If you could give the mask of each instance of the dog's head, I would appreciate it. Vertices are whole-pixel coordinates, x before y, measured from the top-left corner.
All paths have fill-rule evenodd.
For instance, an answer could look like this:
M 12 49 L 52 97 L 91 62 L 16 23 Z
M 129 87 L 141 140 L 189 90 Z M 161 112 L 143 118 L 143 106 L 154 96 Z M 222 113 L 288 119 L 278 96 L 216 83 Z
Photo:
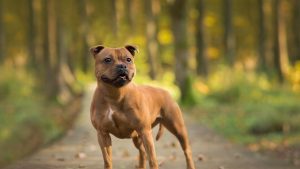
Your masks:
M 90 53 L 94 56 L 95 64 L 95 75 L 97 79 L 98 82 L 103 82 L 118 88 L 122 87 L 129 83 L 133 78 L 135 74 L 136 71 L 134 61 L 134 57 L 137 51 L 137 48 L 131 45 L 126 45 L 125 47 L 119 48 L 113 48 L 105 47 L 101 45 L 100 45 L 90 48 Z

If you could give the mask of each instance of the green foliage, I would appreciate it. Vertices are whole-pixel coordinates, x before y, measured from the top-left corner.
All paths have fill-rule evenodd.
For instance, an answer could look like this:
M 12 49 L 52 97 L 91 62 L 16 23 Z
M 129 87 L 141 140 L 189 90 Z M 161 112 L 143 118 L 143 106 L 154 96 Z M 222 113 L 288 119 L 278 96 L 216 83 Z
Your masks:
M 181 101 L 180 99 L 182 105 L 185 106 L 195 106 L 197 103 L 197 99 L 195 99 L 199 96 L 196 95 L 196 92 L 193 87 L 193 79 L 191 75 L 187 77 L 186 87 L 185 92 L 186 92 L 185 97 L 181 97 Z
M 80 85 L 85 85 L 89 83 L 95 82 L 95 76 L 91 73 L 86 74 L 83 72 L 79 70 L 77 70 L 76 73 L 76 77 Z
M 180 94 L 179 88 L 174 84 L 175 78 L 174 74 L 171 72 L 168 72 L 164 73 L 160 81 L 151 80 L 148 76 L 137 75 L 134 79 L 135 82 L 139 84 L 145 85 L 149 85 L 159 87 L 164 89 L 168 91 L 172 95 L 174 99 L 179 100 Z
M 3 74 L 0 78 L 0 91 L 1 95 L 0 102 L 0 150 L 1 148 L 0 157 L 0 166 L 22 156 L 38 147 L 39 145 L 47 143 L 60 135 L 65 130 L 62 126 L 58 124 L 55 116 L 49 112 L 49 108 L 54 106 L 59 107 L 59 105 L 52 103 L 50 105 L 48 101 L 47 105 L 44 98 L 36 92 L 36 88 L 33 83 L 35 79 L 27 73 L 19 73 L 23 71 L 17 73 L 11 69 L 3 66 L 0 70 Z
M 262 75 L 246 72 L 239 70 L 233 70 L 222 68 L 210 77 L 206 82 L 209 93 L 202 93 L 202 97 L 199 97 L 197 109 L 200 109 L 201 113 L 194 109 L 192 112 L 204 123 L 214 128 L 228 137 L 235 141 L 245 143 L 252 143 L 264 139 L 274 139 L 278 142 L 286 139 L 288 140 L 295 136 L 296 133 L 300 133 L 300 107 L 299 102 L 300 98 L 300 94 L 293 92 L 288 86 L 279 86 L 268 81 L 265 75 Z M 198 89 L 198 94 L 201 94 L 201 90 Z M 293 142 L 286 141 L 291 144 Z

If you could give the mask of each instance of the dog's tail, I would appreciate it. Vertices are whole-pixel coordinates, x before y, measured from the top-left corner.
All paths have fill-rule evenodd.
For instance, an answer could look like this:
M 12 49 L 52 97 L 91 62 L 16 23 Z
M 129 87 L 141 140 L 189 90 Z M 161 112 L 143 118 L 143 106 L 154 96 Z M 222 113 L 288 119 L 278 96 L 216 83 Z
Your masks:
M 164 130 L 164 126 L 160 123 L 159 124 L 159 129 L 156 136 L 156 141 L 158 141 L 162 135 Z

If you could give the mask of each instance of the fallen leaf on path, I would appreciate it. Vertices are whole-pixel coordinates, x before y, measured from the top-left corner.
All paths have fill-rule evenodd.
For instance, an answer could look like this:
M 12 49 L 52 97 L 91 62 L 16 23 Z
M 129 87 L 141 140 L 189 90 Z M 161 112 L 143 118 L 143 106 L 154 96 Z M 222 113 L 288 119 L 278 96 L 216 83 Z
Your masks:
M 123 157 L 129 157 L 130 155 L 130 153 L 126 150 L 124 150 L 122 156 Z
M 173 141 L 171 144 L 171 147 L 176 148 L 177 147 L 177 143 Z
M 86 154 L 82 152 L 80 152 L 76 154 L 75 157 L 81 159 L 86 158 Z
M 87 148 L 91 151 L 96 151 L 97 150 L 97 146 L 93 145 L 91 145 Z
M 206 161 L 208 159 L 202 154 L 198 154 L 197 160 L 198 159 L 200 161 Z
M 85 166 L 81 164 L 77 167 L 80 168 L 85 168 Z
M 262 140 L 260 143 L 260 146 L 263 147 L 264 147 L 271 150 L 275 150 L 279 145 L 271 141 L 266 140 Z
M 259 145 L 257 144 L 250 144 L 247 146 L 250 151 L 254 151 L 255 152 L 259 150 Z
M 176 156 L 177 158 L 176 153 L 173 153 L 173 154 L 169 156 L 169 159 L 173 161 L 176 160 Z
M 65 158 L 61 157 L 55 159 L 58 161 L 65 161 Z
M 241 155 L 237 153 L 233 156 L 237 159 L 241 158 Z
M 158 163 L 159 167 L 161 167 L 164 163 L 166 160 L 162 160 L 162 161 Z

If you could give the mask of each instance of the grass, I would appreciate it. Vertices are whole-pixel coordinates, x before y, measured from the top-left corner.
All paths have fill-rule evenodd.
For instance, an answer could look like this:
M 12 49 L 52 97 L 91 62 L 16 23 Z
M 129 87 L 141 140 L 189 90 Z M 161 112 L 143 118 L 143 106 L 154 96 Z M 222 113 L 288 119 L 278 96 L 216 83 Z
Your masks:
M 193 115 L 202 123 L 213 128 L 218 132 L 235 142 L 250 146 L 255 145 L 255 150 L 262 149 L 273 149 L 279 146 L 298 146 L 300 139 L 300 94 L 292 90 L 289 84 L 279 85 L 275 82 L 268 80 L 266 76 L 254 73 L 244 72 L 240 70 L 232 70 L 224 68 L 214 74 L 208 80 L 195 80 L 194 87 L 197 99 L 197 104 L 194 108 L 189 108 Z
M 180 105 L 202 123 L 214 129 L 219 133 L 237 143 L 247 145 L 254 150 L 263 149 L 272 149 L 278 146 L 298 146 L 300 139 L 300 95 L 299 91 L 293 91 L 294 84 L 288 84 L 280 85 L 275 81 L 268 79 L 266 75 L 253 72 L 246 72 L 242 70 L 235 70 L 225 67 L 220 67 L 217 71 L 211 74 L 208 79 L 203 80 L 195 77 L 191 78 L 192 89 L 191 96 L 195 101 L 191 104 L 183 103 Z M 166 88 L 178 102 L 180 94 L 178 87 L 174 83 L 175 79 L 173 73 L 165 73 L 159 81 L 152 81 L 146 76 L 136 76 L 135 82 L 139 84 L 146 84 Z
M 42 145 L 49 143 L 63 134 L 70 125 L 78 110 L 71 110 L 67 108 L 69 106 L 60 104 L 56 101 L 47 101 L 43 95 L 35 85 L 35 78 L 26 72 L 10 70 L 12 68 L 2 67 L 0 71 L 2 72 L 0 79 L 0 150 L 0 167 L 9 163 L 14 160 L 34 151 Z M 80 102 L 76 104 L 80 106 Z M 74 107 L 78 108 L 80 107 L 76 106 Z

